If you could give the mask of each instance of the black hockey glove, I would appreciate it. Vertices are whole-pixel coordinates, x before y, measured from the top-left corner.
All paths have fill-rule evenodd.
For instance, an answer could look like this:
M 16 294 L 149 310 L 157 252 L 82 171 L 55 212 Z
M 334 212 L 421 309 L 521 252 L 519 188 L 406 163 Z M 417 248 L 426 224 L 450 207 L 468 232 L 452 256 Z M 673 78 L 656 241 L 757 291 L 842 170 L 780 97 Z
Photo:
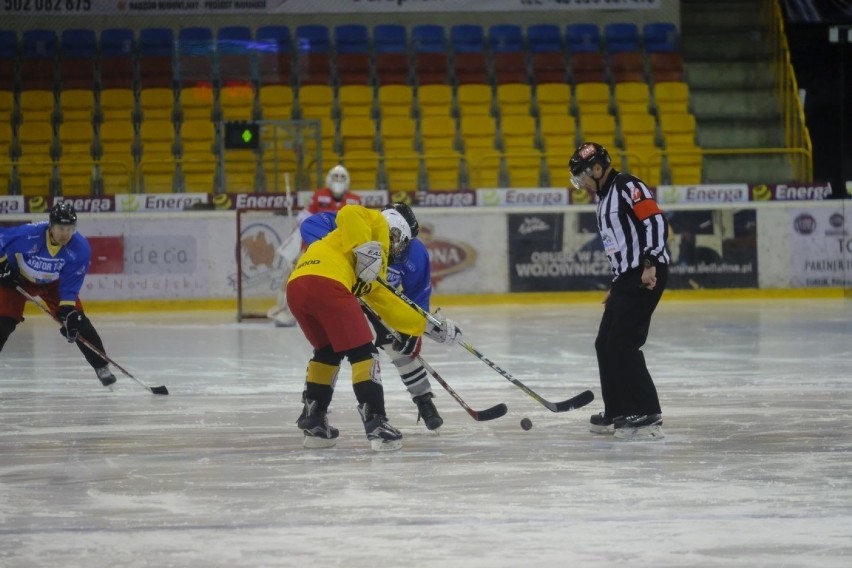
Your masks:
M 0 264 L 0 286 L 10 288 L 14 288 L 17 284 L 18 271 L 9 264 L 7 260 L 3 260 Z
M 410 356 L 414 354 L 418 351 L 419 337 L 406 335 L 400 333 L 397 338 L 395 338 L 392 344 L 392 349 L 397 352 L 403 355 Z
M 78 312 L 76 310 L 74 306 L 61 306 L 58 311 L 58 317 L 63 326 L 60 330 L 61 334 L 67 339 L 69 343 L 73 343 L 76 341 L 78 332 L 82 322 L 82 315 Z

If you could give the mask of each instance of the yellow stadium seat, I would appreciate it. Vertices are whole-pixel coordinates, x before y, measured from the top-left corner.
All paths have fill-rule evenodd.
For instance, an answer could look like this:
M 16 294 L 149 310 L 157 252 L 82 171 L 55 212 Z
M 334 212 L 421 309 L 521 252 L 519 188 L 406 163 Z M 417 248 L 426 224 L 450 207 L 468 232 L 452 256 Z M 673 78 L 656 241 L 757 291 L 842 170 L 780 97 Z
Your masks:
M 229 192 L 252 192 L 256 191 L 256 178 L 258 167 L 258 156 L 253 150 L 241 149 L 224 150 L 222 161 L 224 172 L 224 188 Z
M 299 116 L 304 117 L 333 117 L 334 99 L 332 88 L 326 85 L 303 85 L 298 92 L 298 98 Z
M 574 102 L 575 101 L 577 113 L 582 114 L 594 113 L 603 114 L 609 113 L 611 108 L 611 97 L 610 88 L 607 83 L 599 82 L 588 82 L 586 83 L 580 83 L 576 85 Z
M 356 150 L 354 151 L 347 151 L 343 156 L 343 163 L 350 175 L 350 188 L 354 190 L 362 190 L 375 189 L 378 187 L 379 155 L 375 152 L 367 150 Z
M 259 105 L 263 120 L 290 120 L 293 112 L 294 93 L 292 87 L 281 85 L 264 85 L 260 87 L 258 96 L 259 100 Z
M 374 151 L 375 147 L 375 124 L 371 118 L 363 116 L 356 116 L 354 117 L 343 117 L 340 122 L 340 130 L 341 142 L 344 154 L 348 154 L 353 151 Z
M 490 85 L 478 83 L 463 84 L 459 86 L 456 94 L 458 111 L 459 115 L 464 117 L 481 116 L 490 116 L 492 113 L 492 90 Z
M 413 88 L 406 85 L 393 85 L 381 85 L 378 90 L 378 105 L 381 118 L 385 120 L 398 117 L 407 118 L 412 116 L 413 100 Z
M 536 141 L 536 126 L 535 119 L 529 115 L 510 115 L 502 117 L 501 124 L 502 144 L 505 152 L 509 153 L 518 151 L 523 152 L 533 151 L 537 148 Z
M 205 153 L 199 152 L 195 153 L 184 154 L 180 160 L 180 168 L 184 191 L 189 192 L 210 193 L 215 191 L 215 180 L 216 174 L 215 159 L 211 152 Z
M 542 157 L 540 153 L 535 152 L 527 154 L 506 154 L 505 161 L 508 174 L 510 188 L 537 188 L 541 186 L 540 178 Z
M 394 192 L 413 192 L 419 189 L 420 171 L 420 157 L 415 154 L 411 154 L 386 155 L 383 160 L 383 165 L 388 184 L 388 190 Z
M 569 156 L 574 150 L 578 146 L 576 138 L 576 122 L 574 117 L 566 114 L 543 117 L 540 123 L 542 146 L 545 152 L 552 153 L 568 151 Z
M 146 151 L 142 155 L 139 164 L 139 168 L 138 189 L 145 193 L 169 193 L 173 191 L 175 185 L 176 163 L 174 155 L 170 152 Z
M 420 144 L 424 152 L 438 152 L 443 153 L 456 151 L 456 121 L 448 115 L 442 116 L 435 116 L 423 119 L 420 124 Z
M 384 154 L 395 153 L 410 153 L 414 151 L 414 145 L 416 134 L 416 125 L 413 119 L 405 117 L 398 117 L 394 118 L 386 118 L 382 120 L 380 129 L 382 150 Z
M 102 90 L 100 94 L 98 109 L 99 107 L 100 118 L 102 122 L 110 122 L 118 120 L 131 121 L 134 115 L 136 103 L 133 91 L 129 89 L 115 88 Z
M 22 195 L 49 195 L 51 188 L 51 182 L 54 176 L 54 162 L 50 152 L 53 145 L 53 127 L 47 122 L 25 122 L 19 126 L 18 135 L 18 141 L 20 156 L 17 162 L 17 171 Z
M 185 121 L 181 126 L 180 131 L 181 152 L 184 154 L 191 153 L 196 153 L 207 154 L 211 153 L 215 142 L 215 125 L 209 120 L 198 119 Z
M 417 106 L 419 115 L 422 119 L 428 117 L 438 116 L 443 117 L 450 116 L 453 104 L 453 96 L 452 89 L 449 85 L 441 84 L 429 84 L 427 85 L 421 85 L 417 90 Z
M 500 186 L 500 180 L 502 168 L 501 155 L 494 150 L 482 147 L 477 147 L 466 150 L 464 155 L 467 166 L 468 176 L 469 181 L 472 187 L 477 188 L 495 188 Z
M 222 87 L 219 95 L 220 99 L 221 119 L 227 121 L 248 121 L 252 119 L 254 115 L 255 105 L 255 91 L 252 86 L 245 84 L 236 84 L 232 85 L 227 85 Z
M 460 153 L 456 152 L 450 152 L 445 154 L 424 154 L 423 160 L 427 186 L 430 191 L 454 191 L 458 190 L 460 186 L 459 179 L 460 168 L 462 157 Z
M 532 100 L 532 94 L 531 87 L 527 84 L 506 83 L 498 85 L 496 89 L 496 100 L 499 113 L 501 117 L 505 117 L 515 115 L 529 116 L 531 114 Z
M 100 148 L 99 173 L 104 194 L 132 193 L 134 187 L 135 167 L 133 124 L 125 120 L 115 120 L 102 123 L 99 130 Z
M 624 147 L 629 149 L 633 146 L 654 146 L 656 139 L 656 124 L 653 116 L 645 112 L 646 113 L 626 114 L 622 114 L 620 118 L 620 125 L 622 138 Z
M 11 164 L 14 136 L 13 128 L 10 122 L 0 122 L 0 163 L 4 167 Z
M 10 90 L 2 90 L 0 93 L 0 123 L 4 124 L 12 121 L 12 118 L 15 112 L 15 104 L 14 93 Z
M 341 117 L 372 117 L 374 114 L 374 97 L 372 87 L 364 85 L 344 85 L 339 87 L 338 92 L 338 104 Z
M 569 85 L 562 83 L 546 83 L 537 85 L 536 94 L 536 105 L 539 116 L 561 115 L 569 113 L 571 108 L 571 93 Z
M 656 83 L 654 87 L 654 98 L 658 114 L 689 113 L 689 89 L 687 83 L 679 81 L 671 81 Z
M 614 91 L 615 104 L 619 114 L 645 114 L 650 112 L 650 91 L 647 83 L 639 82 L 622 82 L 615 84 Z
M 668 148 L 666 157 L 670 174 L 671 183 L 678 185 L 700 184 L 702 181 L 703 157 L 700 152 L 701 148 L 696 145 L 683 145 L 676 148 Z
M 142 152 L 145 153 L 151 152 L 160 154 L 165 153 L 174 153 L 175 133 L 172 122 L 168 120 L 147 120 L 140 124 L 140 139 Z
M 476 115 L 469 116 L 465 115 L 460 118 L 460 136 L 464 146 L 466 155 L 471 149 L 481 149 L 493 151 L 495 147 L 495 141 L 496 129 L 495 122 L 490 116 Z
M 172 120 L 174 111 L 175 100 L 173 90 L 166 88 L 154 87 L 156 88 L 149 88 L 141 89 L 139 95 L 139 105 L 142 119 L 146 121 L 151 120 Z
M 42 90 L 25 90 L 20 93 L 19 98 L 19 108 L 20 118 L 22 122 L 52 122 L 55 103 L 55 98 L 52 91 Z
M 95 101 L 93 91 L 89 89 L 68 89 L 60 92 L 59 104 L 60 112 L 60 120 L 64 122 L 89 121 L 93 120 L 95 108 Z
M 634 145 L 626 149 L 626 161 L 627 167 L 625 168 L 627 172 L 640 178 L 650 187 L 655 187 L 661 185 L 662 173 L 662 154 L 660 149 L 652 145 L 647 146 Z
M 616 128 L 615 119 L 612 115 L 605 113 L 581 113 L 579 117 L 580 133 L 581 131 L 580 141 L 585 142 L 595 142 L 607 148 L 611 151 L 616 147 Z
M 667 113 L 659 115 L 660 127 L 665 144 L 667 148 L 676 147 L 682 145 L 694 145 L 696 141 L 696 122 L 695 118 L 692 114 L 684 113 Z
M 91 195 L 95 171 L 95 163 L 92 154 L 92 148 L 94 140 L 93 124 L 90 120 L 72 122 L 68 121 L 64 122 L 58 128 L 59 136 L 60 152 L 57 164 L 57 171 L 63 195 Z
M 205 120 L 211 120 L 213 117 L 214 106 L 215 102 L 213 89 L 208 86 L 196 86 L 194 87 L 186 87 L 180 90 L 178 96 L 178 104 L 182 121 Z

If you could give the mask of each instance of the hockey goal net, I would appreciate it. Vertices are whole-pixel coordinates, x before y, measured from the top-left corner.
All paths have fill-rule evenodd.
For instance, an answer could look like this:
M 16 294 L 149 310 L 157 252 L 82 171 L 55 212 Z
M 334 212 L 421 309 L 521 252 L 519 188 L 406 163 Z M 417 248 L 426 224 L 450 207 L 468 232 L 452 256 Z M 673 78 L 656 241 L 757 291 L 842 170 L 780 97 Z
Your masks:
M 236 210 L 236 233 L 237 241 L 236 262 L 237 320 L 267 319 L 269 313 L 276 305 L 279 292 L 285 284 L 284 279 L 287 272 L 283 259 L 276 251 L 296 227 L 295 212 L 282 209 L 241 208 Z

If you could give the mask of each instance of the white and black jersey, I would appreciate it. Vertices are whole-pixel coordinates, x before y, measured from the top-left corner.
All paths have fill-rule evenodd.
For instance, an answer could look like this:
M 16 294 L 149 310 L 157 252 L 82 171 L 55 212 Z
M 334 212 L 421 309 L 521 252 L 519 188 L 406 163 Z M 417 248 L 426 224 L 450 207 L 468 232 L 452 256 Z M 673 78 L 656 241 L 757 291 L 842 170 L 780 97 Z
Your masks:
M 597 221 L 605 252 L 610 262 L 615 280 L 626 271 L 641 267 L 643 259 L 647 259 L 656 264 L 669 264 L 670 256 L 666 248 L 666 242 L 668 234 L 668 223 L 649 189 L 641 180 L 633 176 L 612 170 L 598 192 Z

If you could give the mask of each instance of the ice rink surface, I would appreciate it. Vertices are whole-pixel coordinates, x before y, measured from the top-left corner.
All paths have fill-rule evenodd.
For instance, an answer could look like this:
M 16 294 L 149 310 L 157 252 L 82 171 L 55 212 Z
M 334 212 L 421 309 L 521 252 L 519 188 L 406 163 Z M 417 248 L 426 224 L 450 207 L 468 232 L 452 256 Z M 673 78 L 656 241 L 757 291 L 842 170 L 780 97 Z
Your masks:
M 599 304 L 518 305 L 444 308 L 443 313 L 459 322 L 470 344 L 547 399 L 559 401 L 591 388 L 599 398 L 586 408 L 559 414 L 548 411 L 464 349 L 425 342 L 424 356 L 474 409 L 506 402 L 510 413 L 494 422 L 474 422 L 435 380 L 432 385 L 445 423 L 438 435 L 415 423 L 416 409 L 386 357 L 383 372 L 389 418 L 405 435 L 403 450 L 380 455 L 370 450 L 355 408 L 347 364 L 341 374 L 330 419 L 342 431 L 336 449 L 304 450 L 295 423 L 309 347 L 297 329 L 277 329 L 266 323 L 234 323 L 232 313 L 93 314 L 110 355 L 143 382 L 169 387 L 169 397 L 155 397 L 121 374 L 114 393 L 103 389 L 79 353 L 43 314 L 30 315 L 0 353 L 0 565 L 4 567 L 406 567 L 464 568 L 610 566 L 849 567 L 852 557 L 852 305 L 841 300 L 675 301 L 663 297 L 645 352 L 663 404 L 665 441 L 627 442 L 588 433 L 588 415 L 602 409 L 593 344 L 601 309 Z M 518 426 L 524 416 L 534 421 L 530 432 Z

